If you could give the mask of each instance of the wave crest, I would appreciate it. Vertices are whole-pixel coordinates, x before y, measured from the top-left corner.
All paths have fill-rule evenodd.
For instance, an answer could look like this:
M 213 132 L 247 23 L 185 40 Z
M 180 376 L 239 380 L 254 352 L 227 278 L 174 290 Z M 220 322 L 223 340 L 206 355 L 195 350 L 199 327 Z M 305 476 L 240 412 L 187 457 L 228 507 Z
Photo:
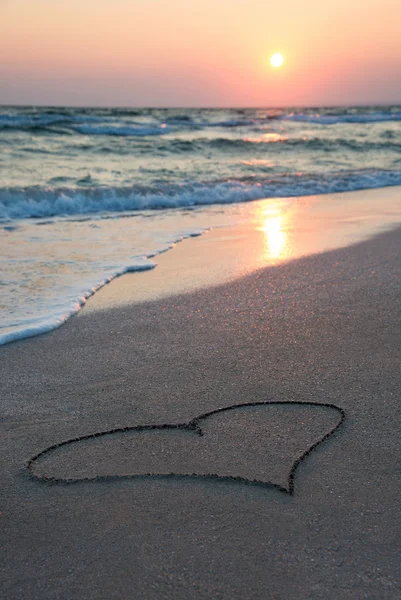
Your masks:
M 293 113 L 289 115 L 283 115 L 280 117 L 282 120 L 302 122 L 306 122 L 324 125 L 331 125 L 344 123 L 353 124 L 361 123 L 362 124 L 397 121 L 401 121 L 401 111 L 397 112 L 391 112 L 381 111 L 369 113 L 359 114 L 346 113 L 330 115 L 324 114 Z
M 4 221 L 28 218 L 42 218 L 103 213 L 190 207 L 204 205 L 240 203 L 270 197 L 291 197 L 323 194 L 401 185 L 401 171 L 370 170 L 344 171 L 323 174 L 319 173 L 306 174 L 298 173 L 277 174 L 255 182 L 244 179 L 233 179 L 222 181 L 159 187 L 158 189 L 133 187 L 102 187 L 80 190 L 73 188 L 54 189 L 50 188 L 3 188 L 0 192 L 0 219 Z

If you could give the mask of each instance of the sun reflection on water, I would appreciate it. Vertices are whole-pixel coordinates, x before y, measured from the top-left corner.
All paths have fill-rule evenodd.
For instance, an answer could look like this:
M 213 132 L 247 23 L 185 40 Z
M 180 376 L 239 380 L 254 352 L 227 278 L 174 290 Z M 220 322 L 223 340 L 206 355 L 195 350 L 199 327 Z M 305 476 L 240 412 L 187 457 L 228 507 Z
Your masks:
M 264 256 L 265 260 L 273 260 L 283 259 L 288 252 L 288 215 L 284 206 L 280 203 L 269 203 L 269 205 L 261 206 L 256 217 L 259 224 L 258 229 L 264 233 Z
M 283 216 L 279 216 L 266 218 L 263 228 L 265 235 L 266 253 L 272 258 L 280 258 L 284 252 L 286 244 L 287 235 L 285 231 L 283 231 Z

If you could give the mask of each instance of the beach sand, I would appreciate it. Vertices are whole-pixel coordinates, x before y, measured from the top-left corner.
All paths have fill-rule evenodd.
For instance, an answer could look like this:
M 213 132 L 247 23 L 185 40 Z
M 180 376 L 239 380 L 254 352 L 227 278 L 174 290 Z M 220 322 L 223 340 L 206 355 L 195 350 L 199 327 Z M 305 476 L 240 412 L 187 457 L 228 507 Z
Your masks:
M 119 303 L 113 309 L 85 310 L 53 333 L 0 348 L 0 380 L 2 404 L 1 469 L 1 597 L 9 599 L 189 599 L 394 599 L 401 598 L 399 566 L 401 521 L 399 453 L 400 405 L 401 229 L 352 246 L 264 268 L 221 285 L 135 304 Z M 48 484 L 29 476 L 27 461 L 48 447 L 73 438 L 127 426 L 134 429 L 57 448 L 32 463 L 32 473 L 62 479 L 107 476 L 106 480 Z M 295 404 L 266 404 L 209 415 L 201 420 L 202 437 L 187 429 L 157 428 L 161 425 L 187 424 L 201 415 L 242 403 L 291 403 Z M 340 427 L 301 462 L 294 474 L 292 495 L 265 483 L 274 483 L 288 490 L 292 464 L 339 424 L 339 413 L 331 407 L 315 407 L 314 403 L 337 406 L 346 417 Z M 169 472 L 225 475 L 263 481 L 260 485 L 227 479 L 164 477 L 120 477 L 126 475 Z M 199 240 L 188 240 L 164 258 L 182 263 L 182 254 Z M 138 429 L 149 424 L 157 427 L 151 430 Z

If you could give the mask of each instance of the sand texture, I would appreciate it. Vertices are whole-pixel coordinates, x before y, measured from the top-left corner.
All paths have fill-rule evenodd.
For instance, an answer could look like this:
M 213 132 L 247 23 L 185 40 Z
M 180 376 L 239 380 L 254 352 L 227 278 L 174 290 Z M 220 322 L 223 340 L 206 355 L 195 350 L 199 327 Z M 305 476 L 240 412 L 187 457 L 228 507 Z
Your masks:
M 53 333 L 0 348 L 1 439 L 1 597 L 8 599 L 170 599 L 275 600 L 400 599 L 401 502 L 400 495 L 401 232 L 397 230 L 352 247 L 313 256 L 259 271 L 226 285 L 151 302 L 95 312 L 75 318 Z

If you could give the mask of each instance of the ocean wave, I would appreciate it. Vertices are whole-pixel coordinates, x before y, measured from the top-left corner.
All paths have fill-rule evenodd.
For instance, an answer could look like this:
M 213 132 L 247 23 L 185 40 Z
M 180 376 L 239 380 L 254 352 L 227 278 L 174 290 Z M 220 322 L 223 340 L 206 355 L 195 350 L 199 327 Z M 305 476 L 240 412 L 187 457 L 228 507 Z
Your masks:
M 239 138 L 220 137 L 211 139 L 205 138 L 197 138 L 193 140 L 184 140 L 169 137 L 167 146 L 157 147 L 158 151 L 177 153 L 207 151 L 211 149 L 223 152 L 265 152 L 265 146 L 270 145 L 274 146 L 275 150 L 292 148 L 296 149 L 329 152 L 335 152 L 343 150 L 350 150 L 356 152 L 384 151 L 401 152 L 401 142 L 391 141 L 385 141 L 381 142 L 341 138 L 295 137 L 289 137 L 275 133 L 267 133 L 262 132 L 260 136 Z M 148 149 L 150 153 L 154 152 L 154 147 Z M 145 152 L 145 148 L 140 149 Z
M 42 128 L 61 123 L 67 119 L 66 115 L 54 114 L 42 114 L 40 115 L 0 115 L 0 129 L 33 129 Z
M 169 132 L 173 129 L 185 129 L 183 130 L 214 128 L 232 128 L 263 124 L 258 120 L 230 120 L 217 122 L 195 121 L 184 115 L 177 117 L 168 117 L 164 121 L 138 122 L 131 120 L 118 119 L 114 116 L 74 115 L 49 113 L 37 115 L 0 115 L 0 130 L 36 130 L 49 128 L 52 132 L 57 125 L 85 135 L 108 135 L 131 136 L 161 135 Z M 126 116 L 120 113 L 120 117 Z
M 265 119 L 240 119 L 236 120 L 231 120 L 212 122 L 204 122 L 200 124 L 206 127 L 230 128 L 249 126 L 260 124 L 265 122 Z
M 65 188 L 61 189 L 41 188 L 3 188 L 0 192 L 0 219 L 4 222 L 17 219 L 36 218 L 107 213 L 119 213 L 130 211 L 181 208 L 205 205 L 238 203 L 271 197 L 295 197 L 401 185 L 401 171 L 391 171 L 367 169 L 326 173 L 292 173 L 276 174 L 257 182 L 241 179 L 233 179 L 221 181 L 189 184 L 160 186 L 156 189 L 134 187 L 101 187 L 82 190 Z
M 0 130 L 30 130 L 51 128 L 58 125 L 66 127 L 82 123 L 98 123 L 109 122 L 110 118 L 93 115 L 73 115 L 66 113 L 51 113 L 8 115 L 0 115 Z
M 128 129 L 126 135 L 134 135 L 137 129 L 141 135 L 141 130 L 167 128 L 164 123 L 153 119 L 146 122 L 129 119 L 118 119 L 115 115 L 111 114 L 98 115 L 82 113 L 66 112 L 62 112 L 58 113 L 54 112 L 49 112 L 13 114 L 0 114 L 0 129 L 7 129 L 24 130 L 53 128 L 56 124 L 79 132 L 82 127 L 83 133 L 98 134 L 98 128 L 94 125 L 99 125 L 99 129 L 104 128 L 104 133 L 109 135 L 108 130 L 109 128 L 112 135 L 115 129 L 118 134 L 124 135 L 124 133 L 119 133 L 119 129 Z M 129 131 L 132 127 L 133 133 Z M 131 112 L 129 116 L 133 116 Z
M 321 114 L 295 113 L 287 115 L 282 115 L 279 117 L 281 120 L 301 122 L 305 122 L 324 125 L 331 125 L 344 123 L 353 124 L 361 123 L 362 124 L 397 121 L 401 121 L 401 112 L 384 112 L 360 113 L 351 114 L 349 113 L 331 115 L 325 114 Z
M 253 137 L 217 137 L 213 138 L 199 137 L 192 139 L 184 139 L 177 136 L 172 131 L 167 138 L 159 134 L 157 142 L 153 139 L 151 145 L 145 136 L 137 136 L 135 152 L 143 156 L 167 156 L 185 154 L 207 155 L 211 152 L 215 152 L 220 155 L 227 154 L 239 155 L 252 153 L 252 156 L 265 156 L 268 147 L 270 152 L 303 151 L 337 152 L 344 151 L 361 152 L 365 153 L 372 152 L 401 153 L 401 141 L 397 142 L 395 136 L 382 136 L 382 141 L 371 141 L 348 138 L 291 137 L 275 133 L 253 132 Z M 104 141 L 104 144 L 95 143 L 79 146 L 79 150 L 87 150 L 97 154 L 107 154 L 132 155 L 133 150 L 131 145 L 117 145 Z M 75 151 L 78 147 L 65 145 L 65 149 Z
M 165 120 L 166 123 L 171 124 L 177 125 L 184 124 L 188 124 L 192 125 L 195 124 L 191 116 L 186 114 L 180 114 L 172 116 L 168 117 L 168 115 Z
M 140 110 L 122 109 L 48 109 L 42 110 L 8 110 L 0 112 L 0 130 L 29 130 L 48 129 L 54 132 L 59 125 L 59 133 L 67 131 L 89 135 L 110 135 L 133 136 L 159 135 L 170 130 L 186 131 L 208 129 L 227 129 L 232 130 L 246 128 L 262 129 L 275 121 L 289 121 L 311 123 L 321 125 L 350 124 L 363 124 L 401 121 L 401 110 L 394 108 L 362 112 L 361 110 L 349 109 L 344 111 L 321 109 L 315 112 L 308 110 L 301 112 L 290 112 L 283 110 L 261 113 L 255 110 L 254 114 L 235 113 L 231 116 L 228 111 L 220 115 L 214 111 L 193 111 L 188 114 L 163 110 L 144 109 Z
M 91 135 L 122 136 L 126 137 L 131 136 L 136 136 L 140 137 L 164 135 L 171 132 L 172 128 L 167 127 L 164 123 L 160 125 L 146 126 L 109 125 L 107 126 L 101 125 L 97 127 L 85 125 L 74 127 L 75 131 L 82 134 Z
M 195 122 L 191 116 L 185 114 L 173 116 L 166 115 L 166 119 L 160 118 L 164 115 L 152 115 L 150 111 L 115 110 L 109 111 L 101 111 L 97 114 L 91 114 L 84 111 L 80 112 L 72 110 L 56 112 L 49 110 L 45 112 L 41 111 L 23 112 L 15 114 L 0 114 L 0 130 L 28 130 L 49 129 L 54 132 L 54 126 L 60 126 L 73 132 L 89 135 L 114 135 L 127 136 L 158 135 L 169 132 L 172 126 L 176 129 L 194 129 L 217 126 L 222 127 L 233 127 L 237 123 L 233 122 L 210 123 L 206 121 Z

